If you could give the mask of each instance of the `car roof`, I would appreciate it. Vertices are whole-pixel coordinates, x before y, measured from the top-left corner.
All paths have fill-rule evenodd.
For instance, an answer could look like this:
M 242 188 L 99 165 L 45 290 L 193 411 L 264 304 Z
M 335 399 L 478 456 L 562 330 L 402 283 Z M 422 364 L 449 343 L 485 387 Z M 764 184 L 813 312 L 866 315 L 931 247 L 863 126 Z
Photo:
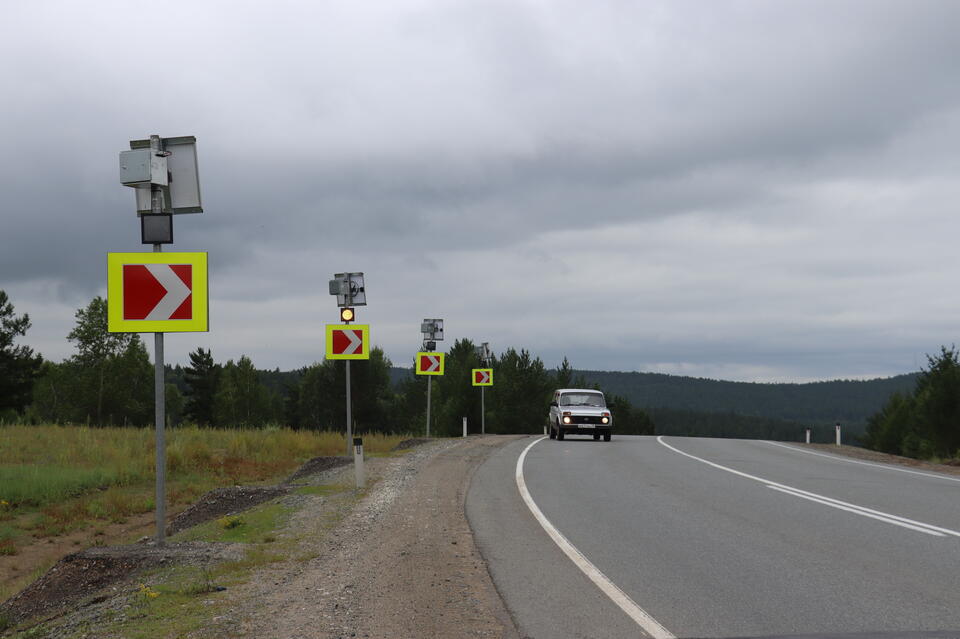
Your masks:
M 603 394 L 603 392 L 599 390 L 593 389 L 569 388 L 562 389 L 558 389 L 554 392 L 561 393 L 583 392 L 588 393 L 598 393 Z

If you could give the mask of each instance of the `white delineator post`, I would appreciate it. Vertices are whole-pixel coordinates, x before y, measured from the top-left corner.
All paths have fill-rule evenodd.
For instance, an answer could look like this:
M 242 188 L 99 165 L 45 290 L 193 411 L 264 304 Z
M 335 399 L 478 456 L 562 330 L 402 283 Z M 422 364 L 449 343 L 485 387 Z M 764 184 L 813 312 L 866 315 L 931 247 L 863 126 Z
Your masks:
M 353 449 L 356 485 L 357 489 L 362 489 L 365 485 L 364 463 L 363 456 L 363 449 L 362 438 L 357 437 L 353 439 Z
M 810 445 L 811 441 L 811 429 L 807 428 L 805 432 L 805 443 Z
M 841 427 L 840 423 L 836 423 L 835 427 L 836 431 L 836 446 L 841 446 Z
M 465 415 L 462 420 L 463 432 L 463 437 L 466 438 L 467 436 L 467 418 Z

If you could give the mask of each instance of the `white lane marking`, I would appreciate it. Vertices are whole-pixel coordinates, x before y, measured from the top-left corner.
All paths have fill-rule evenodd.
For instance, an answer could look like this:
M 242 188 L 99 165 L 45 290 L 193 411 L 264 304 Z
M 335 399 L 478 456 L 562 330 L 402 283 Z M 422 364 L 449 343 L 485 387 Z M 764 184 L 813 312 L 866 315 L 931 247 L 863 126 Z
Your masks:
M 910 470 L 896 467 L 892 465 L 868 462 L 852 459 L 840 456 L 821 453 L 776 442 L 768 441 L 764 441 L 763 443 L 802 453 L 818 456 L 836 461 L 856 464 L 875 467 L 887 470 L 923 476 L 955 482 L 960 482 L 960 478 L 946 476 L 940 474 Z
M 767 485 L 767 487 L 786 494 L 802 498 L 811 501 L 856 514 L 920 532 L 934 536 L 945 537 L 944 533 L 939 532 L 919 526 L 901 522 L 887 517 L 873 514 L 855 507 L 837 504 L 805 494 L 801 492 L 786 489 L 779 486 L 771 485 Z
M 547 437 L 541 437 L 527 446 L 518 458 L 515 475 L 519 492 L 529 510 L 551 538 L 575 565 L 605 594 L 645 631 L 654 639 L 676 639 L 673 635 L 638 605 L 591 562 L 547 519 L 534 501 L 527 488 L 523 474 L 523 464 L 528 451 L 535 445 Z
M 914 526 L 927 529 L 923 532 L 933 531 L 960 538 L 960 532 L 913 520 L 835 499 L 818 494 L 775 482 L 721 465 L 693 455 L 680 450 L 663 441 L 663 436 L 658 436 L 656 441 L 677 453 L 721 470 L 749 479 L 760 482 L 768 486 L 783 489 L 782 492 L 790 492 L 798 496 L 804 496 L 831 503 L 826 504 L 851 512 L 897 525 L 908 524 L 913 526 L 903 526 L 910 528 Z

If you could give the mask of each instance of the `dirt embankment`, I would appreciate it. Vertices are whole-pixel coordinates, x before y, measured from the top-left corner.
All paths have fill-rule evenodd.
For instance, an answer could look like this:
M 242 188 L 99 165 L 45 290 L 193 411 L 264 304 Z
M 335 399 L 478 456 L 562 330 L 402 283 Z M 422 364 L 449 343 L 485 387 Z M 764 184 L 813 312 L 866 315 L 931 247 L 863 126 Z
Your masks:
M 296 512 L 277 536 L 290 540 L 288 558 L 259 568 L 243 584 L 206 595 L 211 605 L 210 617 L 188 637 L 392 637 L 517 637 L 515 628 L 494 587 L 464 516 L 464 500 L 471 473 L 488 454 L 514 438 L 490 436 L 458 440 L 410 441 L 405 456 L 367 460 L 368 488 L 359 501 L 294 491 L 298 483 L 349 485 L 354 473 L 341 460 L 313 459 L 281 485 L 263 488 L 235 487 L 210 492 L 170 523 L 171 532 L 273 499 L 296 506 Z M 112 548 L 94 548 L 68 556 L 39 580 L 0 607 L 7 623 L 37 617 L 49 619 L 42 636 L 70 637 L 83 627 L 84 637 L 113 636 L 96 632 L 100 620 L 130 613 L 130 588 L 141 571 L 176 564 L 209 565 L 240 558 L 245 545 L 187 542 L 158 548 L 148 543 Z

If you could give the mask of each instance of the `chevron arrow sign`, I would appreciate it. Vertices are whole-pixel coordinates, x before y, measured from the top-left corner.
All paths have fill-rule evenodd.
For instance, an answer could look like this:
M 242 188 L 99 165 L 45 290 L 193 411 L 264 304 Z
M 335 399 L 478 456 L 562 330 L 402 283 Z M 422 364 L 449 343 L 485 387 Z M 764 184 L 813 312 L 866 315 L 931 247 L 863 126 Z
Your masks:
M 416 375 L 444 375 L 444 353 L 430 352 L 418 352 L 416 360 Z
M 493 369 L 472 369 L 472 386 L 493 386 Z
M 110 253 L 108 257 L 108 330 L 112 332 L 184 332 L 207 331 L 207 282 L 206 253 Z
M 345 324 L 341 325 L 326 325 L 326 359 L 369 359 L 369 325 L 356 325 Z

